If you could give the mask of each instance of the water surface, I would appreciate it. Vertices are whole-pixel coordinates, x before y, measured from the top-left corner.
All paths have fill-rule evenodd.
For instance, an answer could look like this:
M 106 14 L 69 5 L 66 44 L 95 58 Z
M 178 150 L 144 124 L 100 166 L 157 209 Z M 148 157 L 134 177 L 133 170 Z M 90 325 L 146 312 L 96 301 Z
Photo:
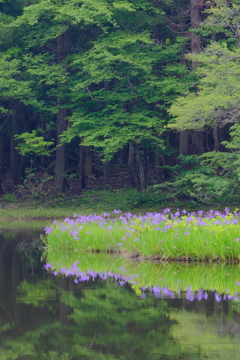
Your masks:
M 93 257 L 83 257 L 79 254 L 45 254 L 46 261 L 42 261 L 42 250 L 39 250 L 39 232 L 9 231 L 1 233 L 0 270 L 0 360 L 31 359 L 73 360 L 78 359 L 100 360 L 127 359 L 159 360 L 178 359 L 239 359 L 240 311 L 237 289 L 240 276 L 237 266 L 224 267 L 182 266 L 178 264 L 169 266 L 156 263 L 133 263 L 121 258 Z M 59 269 L 45 268 L 49 261 L 48 255 Z M 204 274 L 208 274 L 208 279 L 201 280 Z M 82 269 L 71 275 L 75 268 Z

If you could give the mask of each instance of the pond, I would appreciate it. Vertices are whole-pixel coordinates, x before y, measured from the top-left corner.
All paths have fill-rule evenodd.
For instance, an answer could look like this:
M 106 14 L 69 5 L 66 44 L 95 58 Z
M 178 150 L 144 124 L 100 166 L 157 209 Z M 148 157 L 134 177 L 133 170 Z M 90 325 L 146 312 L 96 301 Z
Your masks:
M 238 265 L 211 265 L 163 264 L 156 262 L 135 262 L 119 257 L 96 254 L 85 256 L 75 253 L 43 253 L 40 240 L 40 231 L 7 230 L 0 232 L 0 333 L 0 360 L 45 359 L 71 360 L 80 359 L 94 360 L 133 359 L 153 360 L 188 359 L 239 359 L 240 311 L 239 290 L 240 275 Z

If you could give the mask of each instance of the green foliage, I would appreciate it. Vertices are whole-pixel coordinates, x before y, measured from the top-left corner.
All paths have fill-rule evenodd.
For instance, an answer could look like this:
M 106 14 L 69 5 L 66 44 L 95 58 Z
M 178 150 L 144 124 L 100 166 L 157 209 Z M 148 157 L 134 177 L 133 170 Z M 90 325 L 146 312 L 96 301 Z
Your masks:
M 135 209 L 162 205 L 162 200 L 163 200 L 161 196 L 156 197 L 154 193 L 142 193 L 135 189 L 123 189 L 112 192 L 105 190 L 90 191 L 84 192 L 80 199 L 80 205 L 90 209 L 106 211 L 112 211 L 115 209 L 120 209 L 124 211 Z
M 18 201 L 15 196 L 14 194 L 10 193 L 6 194 L 4 194 L 3 197 L 4 200 L 8 202 L 14 203 L 18 202 Z
M 164 46 L 155 44 L 151 38 L 149 32 L 133 33 L 129 28 L 123 31 L 117 30 L 113 33 L 105 34 L 94 42 L 94 46 L 83 55 L 76 55 L 71 65 L 75 68 L 80 67 L 81 71 L 75 77 L 72 98 L 76 105 L 76 109 L 70 119 L 72 125 L 62 137 L 65 142 L 69 142 L 75 136 L 83 136 L 83 145 L 92 145 L 103 152 L 105 160 L 110 160 L 116 151 L 131 142 L 140 143 L 144 141 L 157 144 L 161 149 L 165 146 L 160 136 L 165 130 L 165 112 L 167 105 L 172 102 L 177 93 L 181 93 L 186 87 L 185 81 L 187 76 L 182 74 L 186 72 L 186 68 L 182 65 L 171 67 L 171 62 L 178 59 L 181 50 L 186 41 L 180 38 L 175 44 Z M 154 74 L 154 67 L 161 69 Z M 159 105 L 156 110 L 156 102 L 161 102 L 161 106 Z M 170 78 L 165 78 L 167 73 Z
M 175 117 L 174 123 L 170 127 L 180 130 L 189 129 L 202 130 L 206 126 L 223 125 L 229 122 L 232 123 L 238 120 L 239 102 L 239 83 L 238 79 L 240 75 L 239 69 L 240 53 L 240 49 L 229 50 L 226 44 L 211 43 L 201 54 L 188 56 L 192 60 L 197 61 L 199 65 L 196 71 L 200 79 L 197 91 L 194 93 L 189 93 L 184 97 L 178 98 L 175 104 L 171 106 L 169 111 L 171 115 Z
M 46 173 L 40 173 L 35 170 L 31 165 L 30 167 L 26 169 L 26 174 L 22 185 L 18 185 L 17 192 L 18 196 L 25 197 L 23 198 L 36 199 L 38 200 L 42 199 L 42 200 L 49 196 L 51 188 L 49 186 L 49 182 L 53 180 L 53 176 L 49 175 Z
M 21 155 L 25 155 L 32 154 L 39 156 L 50 156 L 50 155 L 53 150 L 48 149 L 55 143 L 52 141 L 45 141 L 44 137 L 42 136 L 37 136 L 37 132 L 38 131 L 34 130 L 30 133 L 23 133 L 19 135 L 15 135 L 15 137 L 19 143 L 18 144 L 17 148 L 21 154 Z
M 237 159 L 237 154 L 233 153 L 212 151 L 199 156 L 194 155 L 188 156 L 180 156 L 181 164 L 173 167 L 167 167 L 170 171 L 174 172 L 172 181 L 168 181 L 161 184 L 153 185 L 149 187 L 148 192 L 152 192 L 172 201 L 176 200 L 181 201 L 181 200 L 190 201 L 196 204 L 209 205 L 219 204 L 224 206 L 225 204 L 238 205 L 239 199 L 238 194 L 240 190 L 238 179 L 238 169 L 232 165 Z

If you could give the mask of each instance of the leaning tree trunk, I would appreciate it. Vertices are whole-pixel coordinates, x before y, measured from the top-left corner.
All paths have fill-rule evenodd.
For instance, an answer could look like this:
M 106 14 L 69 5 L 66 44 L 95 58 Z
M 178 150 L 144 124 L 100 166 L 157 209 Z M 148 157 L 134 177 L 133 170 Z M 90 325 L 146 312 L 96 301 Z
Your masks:
M 54 180 L 54 184 L 53 193 L 56 194 L 63 191 L 66 183 L 66 179 L 64 178 L 65 166 L 65 144 L 60 143 L 60 137 L 63 132 L 67 129 L 67 109 L 63 107 L 62 92 L 62 84 L 58 84 L 59 97 L 57 101 L 58 108 L 57 119 L 57 144 L 55 164 Z M 57 62 L 60 63 L 66 58 L 69 45 L 69 36 L 68 32 L 60 35 L 57 39 Z

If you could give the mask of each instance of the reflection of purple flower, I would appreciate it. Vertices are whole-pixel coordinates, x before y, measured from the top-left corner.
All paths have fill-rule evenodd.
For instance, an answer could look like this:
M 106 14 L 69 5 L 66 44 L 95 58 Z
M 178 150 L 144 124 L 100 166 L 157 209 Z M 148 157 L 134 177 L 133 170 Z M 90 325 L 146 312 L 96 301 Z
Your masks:
M 206 292 L 203 293 L 203 297 L 206 301 L 208 298 L 208 293 Z
M 140 298 L 145 299 L 146 297 L 146 293 L 143 293 L 140 297 Z
M 201 290 L 199 290 L 196 296 L 196 299 L 200 301 L 201 299 L 202 301 L 203 295 L 203 291 Z
M 108 274 L 103 273 L 101 274 L 99 274 L 99 276 L 102 280 L 106 280 L 108 276 L 106 275 Z
M 52 266 L 50 263 L 48 263 L 44 265 L 44 268 L 48 269 L 53 267 Z
M 222 301 L 221 300 L 221 295 L 220 295 L 216 293 L 215 294 L 215 300 L 218 302 Z
M 193 291 L 190 290 L 186 292 L 186 299 L 190 301 L 193 301 L 194 299 L 194 295 Z

